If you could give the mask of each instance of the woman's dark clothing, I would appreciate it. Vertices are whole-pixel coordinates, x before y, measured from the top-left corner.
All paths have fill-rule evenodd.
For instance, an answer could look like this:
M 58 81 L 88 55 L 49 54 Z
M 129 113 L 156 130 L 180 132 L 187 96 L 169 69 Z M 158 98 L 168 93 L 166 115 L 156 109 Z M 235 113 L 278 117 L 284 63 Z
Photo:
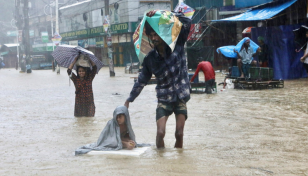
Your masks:
M 97 68 L 96 66 L 93 66 L 93 68 L 86 77 L 82 80 L 78 77 L 69 69 L 67 71 L 68 75 L 71 75 L 70 79 L 73 81 L 76 89 L 75 104 L 74 116 L 77 117 L 85 116 L 88 117 L 93 117 L 95 114 L 95 107 L 93 94 L 92 87 L 92 82 L 95 76 Z

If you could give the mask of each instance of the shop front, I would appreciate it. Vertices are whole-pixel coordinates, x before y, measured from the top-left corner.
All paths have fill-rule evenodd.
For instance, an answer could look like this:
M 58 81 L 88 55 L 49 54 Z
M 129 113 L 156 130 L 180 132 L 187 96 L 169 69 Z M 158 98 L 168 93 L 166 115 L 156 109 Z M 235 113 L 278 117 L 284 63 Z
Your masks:
M 107 55 L 108 53 L 108 47 L 106 42 L 106 38 L 107 34 L 105 31 L 103 26 L 92 28 L 81 30 L 68 32 L 60 34 L 62 38 L 61 44 L 66 44 L 71 45 L 80 46 L 89 50 L 93 52 L 97 58 L 99 58 L 106 66 L 109 63 Z M 136 28 L 137 22 L 128 22 L 124 23 L 115 24 L 111 25 L 110 28 L 112 35 L 113 58 L 115 66 L 124 66 L 128 63 L 134 62 L 138 62 L 138 60 L 134 50 L 134 46 L 132 41 L 132 37 L 133 33 Z

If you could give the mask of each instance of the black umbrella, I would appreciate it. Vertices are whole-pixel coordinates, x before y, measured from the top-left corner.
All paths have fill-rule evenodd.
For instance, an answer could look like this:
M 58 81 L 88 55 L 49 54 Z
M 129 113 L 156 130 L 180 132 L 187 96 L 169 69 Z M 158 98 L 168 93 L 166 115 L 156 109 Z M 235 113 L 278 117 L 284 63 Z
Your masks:
M 79 46 L 65 45 L 58 45 L 51 55 L 53 56 L 59 65 L 59 66 L 63 67 L 68 68 L 70 65 L 79 54 L 83 54 L 88 56 L 91 60 L 91 61 L 95 63 L 97 67 L 97 74 L 101 68 L 102 68 L 104 64 L 90 51 L 83 48 Z

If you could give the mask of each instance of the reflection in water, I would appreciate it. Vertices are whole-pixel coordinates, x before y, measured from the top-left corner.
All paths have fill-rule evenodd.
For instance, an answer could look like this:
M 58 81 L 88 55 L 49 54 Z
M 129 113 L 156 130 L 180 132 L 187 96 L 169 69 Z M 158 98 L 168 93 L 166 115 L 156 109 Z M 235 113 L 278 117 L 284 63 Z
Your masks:
M 165 142 L 166 148 L 158 151 L 154 144 L 156 136 L 155 109 L 157 105 L 155 93 L 155 85 L 147 85 L 137 99 L 130 106 L 131 121 L 138 143 L 150 143 L 154 145 L 139 157 L 111 155 L 89 156 L 88 155 L 74 156 L 75 149 L 85 144 L 95 142 L 108 121 L 112 118 L 113 109 L 119 105 L 123 105 L 133 85 L 132 75 L 124 73 L 123 68 L 115 68 L 116 77 L 110 79 L 108 68 L 103 68 L 93 81 L 94 100 L 96 107 L 96 115 L 92 118 L 83 117 L 78 119 L 73 116 L 74 100 L 74 87 L 67 84 L 68 79 L 64 68 L 59 76 L 49 70 L 36 70 L 29 74 L 22 74 L 6 69 L 1 69 L 0 80 L 0 121 L 0 146 L 2 162 L 0 168 L 0 175 L 307 175 L 308 152 L 308 114 L 307 102 L 308 92 L 308 79 L 289 80 L 285 82 L 285 88 L 262 90 L 239 90 L 229 89 L 221 92 L 222 86 L 218 86 L 218 93 L 209 95 L 205 94 L 192 94 L 191 99 L 188 103 L 188 117 L 184 131 L 184 149 L 173 149 L 174 141 L 175 119 L 173 115 L 168 119 L 166 130 Z M 217 73 L 216 83 L 222 82 L 223 77 Z M 111 95 L 116 92 L 120 95 Z

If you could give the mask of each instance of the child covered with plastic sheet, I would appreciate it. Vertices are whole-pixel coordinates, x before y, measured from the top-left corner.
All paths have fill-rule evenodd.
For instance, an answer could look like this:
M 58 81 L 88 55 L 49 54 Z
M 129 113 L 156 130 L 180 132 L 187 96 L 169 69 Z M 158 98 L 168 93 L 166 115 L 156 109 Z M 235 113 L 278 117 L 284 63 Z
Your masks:
M 96 143 L 94 143 L 88 144 L 77 149 L 75 152 L 76 155 L 80 154 L 84 154 L 89 152 L 93 150 L 100 151 L 104 151 L 119 150 L 124 148 L 132 150 L 132 149 L 136 147 L 135 135 L 132 128 L 129 115 L 128 110 L 125 106 L 118 106 L 115 110 L 114 109 L 113 118 L 107 122 L 107 124 L 101 133 Z

